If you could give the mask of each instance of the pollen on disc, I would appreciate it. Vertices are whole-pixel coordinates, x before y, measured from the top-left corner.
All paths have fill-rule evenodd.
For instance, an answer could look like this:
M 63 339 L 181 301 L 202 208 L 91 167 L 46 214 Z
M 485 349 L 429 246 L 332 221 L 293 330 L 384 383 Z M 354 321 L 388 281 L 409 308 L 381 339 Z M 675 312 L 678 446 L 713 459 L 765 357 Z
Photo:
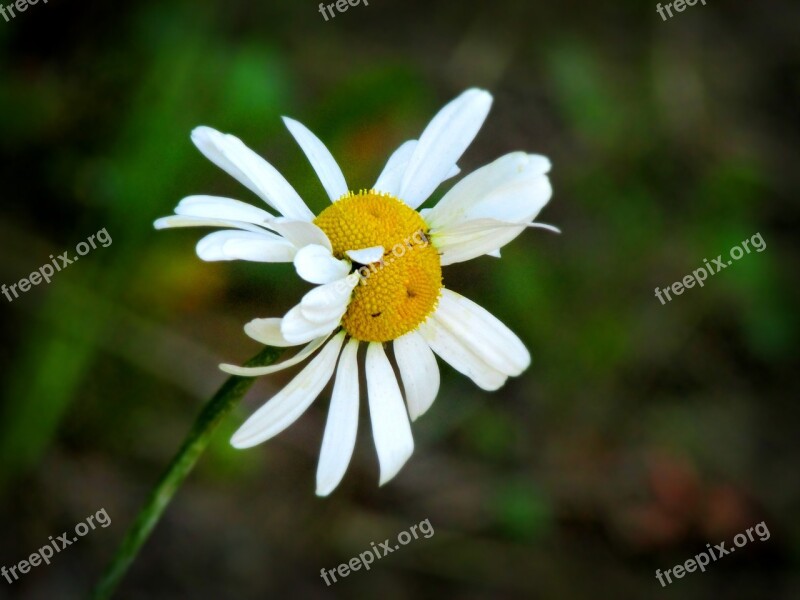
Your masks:
M 384 248 L 383 261 L 360 268 L 362 279 L 356 287 L 342 322 L 343 327 L 353 338 L 363 341 L 385 342 L 395 339 L 413 330 L 435 310 L 442 287 L 441 263 L 438 252 L 429 240 L 427 224 L 417 212 L 393 196 L 370 190 L 344 196 L 323 211 L 314 221 L 331 240 L 334 255 L 343 259 L 346 251 L 379 246 Z

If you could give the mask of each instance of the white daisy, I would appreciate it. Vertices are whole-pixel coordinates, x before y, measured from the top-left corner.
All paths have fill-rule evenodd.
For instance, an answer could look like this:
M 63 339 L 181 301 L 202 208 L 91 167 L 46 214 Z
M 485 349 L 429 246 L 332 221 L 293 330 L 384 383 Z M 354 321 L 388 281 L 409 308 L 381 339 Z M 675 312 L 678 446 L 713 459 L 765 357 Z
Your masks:
M 435 354 L 486 390 L 495 390 L 528 367 L 531 357 L 522 342 L 508 327 L 475 303 L 443 286 L 441 267 L 487 254 L 499 257 L 499 250 L 530 226 L 555 228 L 532 222 L 551 197 L 548 158 L 514 151 L 464 177 L 432 209 L 416 210 L 443 181 L 459 172 L 456 164 L 484 122 L 493 100 L 489 93 L 471 88 L 440 110 L 417 140 L 406 141 L 393 153 L 372 189 L 351 193 L 337 163 L 322 142 L 296 120 L 283 119 L 313 166 L 332 204 L 315 217 L 291 185 L 273 167 L 236 138 L 202 126 L 193 131 L 192 140 L 205 156 L 262 198 L 273 212 L 232 199 L 209 196 L 190 196 L 180 202 L 173 215 L 155 221 L 156 228 L 198 226 L 225 227 L 201 239 L 196 248 L 200 258 L 209 261 L 240 259 L 261 262 L 293 262 L 299 276 L 315 285 L 283 318 L 254 319 L 244 327 L 246 334 L 260 343 L 280 347 L 303 346 L 293 357 L 281 363 L 255 369 L 221 364 L 223 371 L 240 376 L 260 376 L 280 371 L 315 356 L 287 386 L 257 410 L 235 433 L 230 443 L 237 448 L 248 448 L 272 438 L 293 423 L 309 407 L 336 372 L 317 473 L 317 495 L 326 496 L 339 484 L 351 459 L 355 443 L 359 409 L 359 347 L 366 346 L 365 367 L 370 418 L 380 466 L 380 485 L 394 477 L 412 454 L 414 444 L 409 421 L 427 412 L 437 395 L 440 379 Z M 403 390 L 383 346 L 391 341 Z

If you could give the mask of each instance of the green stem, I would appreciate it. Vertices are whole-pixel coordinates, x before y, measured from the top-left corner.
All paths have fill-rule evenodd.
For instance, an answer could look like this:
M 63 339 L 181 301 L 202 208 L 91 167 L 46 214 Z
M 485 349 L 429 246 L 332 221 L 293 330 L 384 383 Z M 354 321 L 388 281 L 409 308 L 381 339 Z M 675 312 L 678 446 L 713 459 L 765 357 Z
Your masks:
M 151 492 L 145 504 L 136 518 L 92 594 L 93 600 L 104 600 L 110 597 L 141 549 L 176 492 L 208 445 L 217 427 L 232 409 L 242 398 L 253 384 L 254 378 L 230 376 L 217 392 L 202 409 L 183 444 L 164 474 Z M 246 367 L 271 365 L 279 356 L 283 350 L 267 346 L 257 355 L 247 362 Z

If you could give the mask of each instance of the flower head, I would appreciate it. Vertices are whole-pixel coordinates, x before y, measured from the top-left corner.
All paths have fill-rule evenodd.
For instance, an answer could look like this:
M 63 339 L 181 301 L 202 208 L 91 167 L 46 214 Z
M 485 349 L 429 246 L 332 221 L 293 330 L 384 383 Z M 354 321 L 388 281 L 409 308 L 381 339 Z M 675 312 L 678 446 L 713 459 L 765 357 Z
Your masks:
M 232 199 L 209 196 L 191 196 L 179 202 L 174 215 L 157 220 L 156 228 L 199 226 L 224 228 L 201 238 L 196 250 L 202 260 L 246 260 L 260 262 L 293 262 L 299 276 L 315 286 L 282 318 L 255 319 L 244 326 L 246 334 L 263 344 L 280 347 L 302 346 L 295 355 L 279 364 L 254 368 L 220 365 L 225 372 L 243 376 L 267 375 L 311 359 L 301 372 L 242 425 L 230 442 L 239 449 L 254 446 L 282 432 L 306 410 L 336 373 L 317 474 L 317 494 L 326 496 L 339 484 L 351 459 L 356 437 L 359 408 L 359 347 L 366 346 L 365 368 L 370 416 L 380 467 L 380 485 L 393 478 L 409 458 L 414 446 L 409 422 L 427 412 L 437 395 L 440 381 L 435 354 L 486 391 L 499 389 L 509 376 L 519 375 L 530 363 L 529 353 L 517 336 L 489 312 L 443 285 L 442 267 L 488 254 L 499 258 L 499 250 L 530 226 L 553 228 L 533 221 L 553 193 L 547 175 L 551 163 L 543 156 L 514 151 L 464 177 L 431 209 L 416 210 L 442 182 L 460 173 L 456 164 L 484 122 L 492 102 L 490 93 L 471 88 L 440 110 L 417 140 L 406 141 L 393 153 L 372 189 L 351 192 L 337 163 L 322 142 L 299 122 L 285 118 L 285 123 L 309 159 L 332 203 L 315 217 L 291 185 L 273 167 L 236 138 L 202 126 L 193 131 L 192 140 L 205 156 L 262 198 L 271 211 Z M 402 382 L 403 390 L 383 347 L 390 341 Z

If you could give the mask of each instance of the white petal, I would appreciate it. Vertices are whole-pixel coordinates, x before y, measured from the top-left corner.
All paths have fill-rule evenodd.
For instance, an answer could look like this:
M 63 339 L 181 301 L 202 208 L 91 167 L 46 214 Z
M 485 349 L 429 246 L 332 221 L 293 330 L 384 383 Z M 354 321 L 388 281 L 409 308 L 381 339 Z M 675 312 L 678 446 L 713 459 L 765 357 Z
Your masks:
M 248 448 L 260 443 L 278 434 L 294 422 L 313 402 L 330 379 L 336 364 L 336 360 L 345 336 L 343 331 L 328 342 L 319 354 L 285 387 L 251 416 L 232 437 L 231 444 L 237 448 Z
M 547 174 L 550 167 L 550 161 L 542 156 L 517 152 L 506 155 L 478 169 L 461 180 L 425 215 L 426 222 L 437 232 L 467 221 L 484 218 L 516 223 L 531 222 L 551 198 L 552 191 Z
M 260 195 L 258 188 L 231 159 L 227 157 L 225 152 L 226 142 L 226 136 L 220 132 L 208 127 L 202 126 L 194 129 L 191 134 L 192 141 L 203 155 L 258 195 Z
M 310 222 L 314 216 L 294 189 L 274 167 L 250 149 L 240 140 L 234 136 L 221 133 L 208 127 L 199 127 L 192 130 L 192 140 L 201 152 L 209 159 L 259 196 L 269 205 L 286 217 Z
M 380 465 L 380 478 L 379 485 L 383 485 L 394 477 L 412 454 L 414 446 L 409 420 L 396 377 L 381 344 L 374 342 L 368 345 L 366 360 L 366 374 L 370 412 L 373 434 Z
M 451 237 L 478 234 L 484 233 L 486 230 L 506 228 L 516 229 L 519 228 L 541 228 L 556 233 L 561 233 L 560 229 L 552 225 L 536 221 L 524 223 L 504 221 L 490 218 L 479 218 L 472 220 L 460 223 L 434 234 L 443 239 L 447 239 Z
M 344 475 L 351 459 L 356 440 L 359 409 L 359 377 L 357 361 L 358 341 L 351 339 L 345 347 L 340 357 L 320 453 L 316 479 L 316 495 L 327 496 L 337 487 Z
M 452 178 L 458 175 L 461 171 L 461 169 L 457 166 L 459 165 L 454 164 L 446 175 L 445 180 Z
M 291 133 L 306 155 L 330 198 L 332 202 L 345 195 L 348 191 L 347 184 L 340 168 L 332 155 L 324 144 L 307 128 L 299 122 L 287 117 L 283 117 L 284 122 Z
M 244 326 L 244 330 L 247 335 L 256 341 L 265 345 L 276 347 L 288 347 L 298 345 L 285 339 L 280 330 L 282 318 L 259 318 L 249 322 Z
M 497 249 L 486 253 L 486 255 L 496 258 L 501 258 L 501 250 Z
M 260 233 L 245 231 L 234 231 L 229 230 L 214 232 L 203 237 L 196 245 L 196 252 L 202 260 L 211 261 L 245 260 L 259 262 L 291 262 L 294 256 L 295 250 L 291 244 L 265 231 Z
M 393 344 L 395 355 L 401 375 L 410 417 L 412 421 L 416 419 L 427 411 L 435 400 L 440 384 L 440 374 L 433 352 L 422 336 L 415 330 L 396 339 Z
M 388 193 L 399 198 L 401 183 L 412 155 L 418 143 L 418 140 L 409 140 L 401 145 L 392 155 L 389 159 L 377 181 L 373 187 L 376 190 Z M 460 169 L 457 165 L 453 164 L 450 170 L 446 175 L 444 180 L 454 177 L 460 173 Z
M 436 319 L 434 314 L 428 320 L 420 325 L 418 330 L 433 351 L 456 370 L 469 378 L 482 389 L 489 391 L 497 390 L 505 383 L 507 376 L 490 366 L 477 356 Z
M 483 218 L 462 223 L 449 227 L 443 232 L 431 232 L 431 238 L 440 255 L 440 263 L 444 266 L 472 259 L 482 255 L 495 252 L 499 253 L 499 248 L 512 240 L 527 228 L 541 228 L 560 233 L 558 229 L 550 225 L 536 222 L 520 224 Z
M 283 319 L 281 325 L 281 332 L 285 339 L 289 342 L 297 344 L 305 343 L 318 337 L 329 334 L 339 326 L 340 319 L 334 319 L 330 321 L 318 323 L 311 321 L 303 315 L 300 305 L 297 305 L 288 312 Z
M 268 375 L 286 369 L 302 362 L 322 345 L 329 338 L 329 333 L 315 339 L 309 343 L 294 356 L 282 362 L 262 367 L 244 367 L 236 365 L 226 364 L 219 365 L 220 370 L 230 374 L 246 377 L 255 377 Z
M 376 246 L 357 250 L 349 250 L 344 253 L 354 262 L 365 265 L 381 261 L 385 252 L 384 246 Z
M 276 263 L 279 262 L 292 262 L 296 252 L 296 248 L 291 244 L 285 240 L 253 239 L 254 240 L 232 239 L 224 243 L 223 251 L 226 255 L 231 256 L 236 259 L 258 262 Z
M 340 320 L 346 311 L 352 295 L 352 291 L 360 280 L 355 273 L 349 276 L 315 288 L 308 292 L 302 299 L 300 305 L 302 316 L 312 323 L 326 323 Z
M 378 179 L 373 187 L 375 190 L 384 192 L 395 196 L 399 196 L 401 180 L 407 168 L 410 159 L 418 143 L 418 140 L 409 140 L 400 145 L 390 157 Z
M 332 251 L 331 244 L 325 233 L 314 223 L 297 220 L 281 218 L 275 218 L 264 223 L 264 226 L 277 232 L 299 249 L 311 244 L 318 244 Z
M 188 196 L 181 200 L 175 210 L 175 214 L 215 219 L 224 219 L 247 222 L 258 225 L 274 216 L 262 209 L 240 201 L 228 198 L 203 195 Z
M 518 236 L 536 216 L 552 196 L 552 189 L 546 173 L 550 167 L 550 161 L 545 157 L 516 152 L 504 156 L 470 174 L 452 188 L 437 205 L 425 213 L 424 217 L 431 228 L 432 239 L 442 255 L 442 264 L 446 265 L 464 261 L 497 250 Z
M 324 284 L 346 277 L 350 270 L 350 265 L 349 261 L 336 259 L 328 248 L 315 244 L 310 244 L 300 249 L 295 256 L 294 265 L 300 277 L 311 283 Z
M 224 227 L 244 230 L 259 233 L 269 233 L 264 230 L 251 224 L 238 221 L 234 221 L 221 219 L 211 219 L 196 217 L 192 217 L 176 215 L 164 217 L 154 220 L 154 227 L 159 230 L 170 228 L 201 227 Z
M 508 327 L 486 310 L 472 301 L 448 289 L 443 289 L 435 315 L 437 321 L 443 325 L 461 341 L 463 345 L 493 368 L 507 375 L 517 376 L 530 365 L 530 354 L 521 341 Z
M 222 261 L 235 260 L 234 258 L 225 254 L 223 250 L 225 242 L 235 236 L 241 235 L 245 232 L 231 231 L 218 231 L 201 238 L 196 245 L 196 253 L 202 260 L 209 261 Z
M 492 99 L 490 94 L 482 90 L 469 89 L 444 107 L 431 121 L 421 136 L 402 179 L 398 197 L 415 209 L 427 199 L 440 183 L 445 180 L 482 125 L 491 107 Z

